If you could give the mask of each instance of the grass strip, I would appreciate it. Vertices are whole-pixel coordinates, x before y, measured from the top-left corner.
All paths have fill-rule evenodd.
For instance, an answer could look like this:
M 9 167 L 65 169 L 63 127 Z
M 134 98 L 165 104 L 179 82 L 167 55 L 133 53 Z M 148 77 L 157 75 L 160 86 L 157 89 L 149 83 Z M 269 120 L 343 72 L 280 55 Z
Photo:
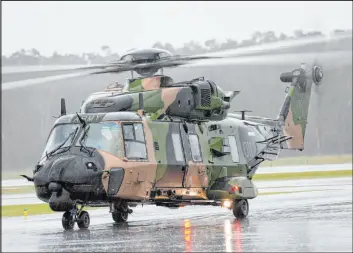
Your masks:
M 27 216 L 35 215 L 50 214 L 54 213 L 54 211 L 52 211 L 47 203 L 42 203 L 44 204 L 34 204 L 14 205 L 3 206 L 1 207 L 2 211 L 1 216 L 3 217 L 7 217 L 24 216 L 24 210 L 27 209 Z M 97 209 L 96 207 L 86 207 L 82 210 L 92 210 Z
M 253 178 L 254 181 L 271 180 L 286 180 L 305 179 L 309 179 L 326 178 L 347 177 L 352 177 L 352 170 L 338 170 L 336 171 L 310 171 L 306 172 L 286 173 L 279 173 L 259 174 L 255 174 Z
M 278 192 L 267 192 L 257 194 L 260 196 L 271 195 L 287 194 L 298 193 L 310 192 L 314 192 L 326 191 L 328 190 L 325 190 L 321 189 L 319 190 L 306 190 L 292 191 L 288 192 L 290 191 Z
M 22 194 L 33 193 L 35 192 L 34 185 L 30 186 L 21 186 L 7 187 L 3 187 L 1 190 L 1 194 Z
M 266 161 L 264 162 L 259 166 L 264 167 L 272 167 L 270 166 L 278 167 L 282 166 L 309 165 L 314 165 L 333 164 L 337 164 L 352 163 L 352 156 L 353 155 L 350 154 L 346 155 L 341 155 L 319 156 L 309 156 L 293 157 L 279 158 L 278 160 L 270 161 Z

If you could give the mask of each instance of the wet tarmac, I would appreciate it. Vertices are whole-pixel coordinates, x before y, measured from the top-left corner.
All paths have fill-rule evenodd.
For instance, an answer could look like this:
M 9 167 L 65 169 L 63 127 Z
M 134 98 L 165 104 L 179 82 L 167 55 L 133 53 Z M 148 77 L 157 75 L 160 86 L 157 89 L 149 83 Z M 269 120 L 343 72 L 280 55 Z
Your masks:
M 61 213 L 50 215 L 8 218 L 2 219 L 2 251 L 58 251 L 62 252 L 73 251 L 137 251 L 141 252 L 154 251 L 174 252 L 209 251 L 243 252 L 254 251 L 311 252 L 315 251 L 352 252 L 352 182 L 350 177 L 344 181 L 337 181 L 319 191 L 261 196 L 249 201 L 250 211 L 248 218 L 241 221 L 236 220 L 231 211 L 218 207 L 187 207 L 176 210 L 152 206 L 136 207 L 127 224 L 118 225 L 113 222 L 107 208 L 90 211 L 91 221 L 90 229 L 85 230 L 78 230 L 77 225 L 73 231 L 63 231 L 61 224 Z M 319 186 L 323 183 L 318 181 L 315 185 Z M 343 182 L 346 186 L 339 187 Z

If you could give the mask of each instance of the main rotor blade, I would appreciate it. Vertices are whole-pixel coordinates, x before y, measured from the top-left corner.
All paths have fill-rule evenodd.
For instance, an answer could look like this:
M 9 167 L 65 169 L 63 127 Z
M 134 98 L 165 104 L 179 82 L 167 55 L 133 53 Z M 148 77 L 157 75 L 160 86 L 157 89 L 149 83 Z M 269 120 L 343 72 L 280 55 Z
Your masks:
M 47 66 L 43 67 L 37 66 L 24 70 L 18 70 L 4 67 L 2 70 L 2 74 L 31 72 L 41 72 L 45 71 L 58 72 L 68 71 L 72 72 L 90 70 L 99 70 L 94 74 L 105 73 L 117 73 L 142 68 L 152 68 L 154 67 L 165 68 L 178 66 L 201 60 L 208 61 L 213 61 L 214 59 L 227 58 L 234 58 L 252 56 L 270 55 L 275 54 L 319 51 L 320 52 L 329 51 L 352 50 L 352 34 L 343 35 L 325 36 L 314 38 L 304 38 L 296 40 L 280 41 L 267 44 L 234 49 L 211 53 L 196 55 L 175 55 L 170 57 L 162 58 L 158 61 L 153 63 L 135 64 L 125 60 L 118 60 L 105 64 L 98 64 L 86 66 L 65 66 L 55 67 Z
M 218 65 L 230 63 L 231 64 L 252 64 L 257 62 L 263 64 L 270 64 L 274 62 L 285 64 L 289 64 L 307 61 L 312 62 L 314 57 L 329 57 L 333 55 L 332 51 L 344 54 L 348 51 L 352 51 L 352 34 L 345 35 L 325 36 L 314 38 L 305 38 L 297 40 L 293 40 L 277 42 L 267 44 L 235 49 L 212 53 L 198 55 L 182 56 L 176 55 L 171 57 L 167 57 L 155 62 L 150 63 L 132 64 L 125 68 L 122 66 L 112 66 L 108 69 L 96 72 L 96 74 L 107 73 L 116 73 L 129 70 L 133 70 L 145 68 L 167 68 L 185 65 L 186 67 L 203 64 L 204 65 Z M 276 56 L 282 55 L 285 59 Z M 226 61 L 229 59 L 233 59 L 230 61 Z
M 347 34 L 345 35 L 323 36 L 312 38 L 303 38 L 295 40 L 279 41 L 271 43 L 260 45 L 256 45 L 252 46 L 226 50 L 218 52 L 208 53 L 201 55 L 206 56 L 227 58 L 231 57 L 252 56 L 256 56 L 273 54 L 305 52 L 324 51 L 352 50 L 352 34 Z
M 8 82 L 2 83 L 2 91 L 24 87 L 28 86 L 41 84 L 54 81 L 61 80 L 69 79 L 78 77 L 87 76 L 91 74 L 91 72 L 78 72 L 80 73 L 75 73 L 59 75 L 46 77 L 39 78 L 35 78 L 24 80 Z
M 191 63 L 186 64 L 180 67 L 190 67 L 213 66 L 229 65 L 256 66 L 283 65 L 297 65 L 304 62 L 308 66 L 312 66 L 316 62 L 317 62 L 326 66 L 325 68 L 335 68 L 341 64 L 351 64 L 352 60 L 351 56 L 353 51 L 331 51 L 329 52 L 303 53 L 279 54 L 274 55 L 252 56 L 246 56 L 242 57 L 215 59 L 211 61 L 199 61 Z

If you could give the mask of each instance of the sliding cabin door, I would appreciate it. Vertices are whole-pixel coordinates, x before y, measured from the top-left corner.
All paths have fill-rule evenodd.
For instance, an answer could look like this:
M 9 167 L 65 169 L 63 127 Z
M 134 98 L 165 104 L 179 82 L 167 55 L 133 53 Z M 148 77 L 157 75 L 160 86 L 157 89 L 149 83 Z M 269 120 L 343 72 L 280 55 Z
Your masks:
M 157 178 L 156 187 L 163 188 L 174 188 L 183 187 L 184 174 L 186 170 L 184 153 L 181 135 L 180 134 L 180 130 L 179 123 L 168 123 L 168 128 L 166 138 L 162 136 L 159 138 L 165 140 L 165 147 L 160 147 L 158 152 L 166 152 L 163 155 L 166 159 L 163 164 L 158 164 L 157 173 L 158 174 Z

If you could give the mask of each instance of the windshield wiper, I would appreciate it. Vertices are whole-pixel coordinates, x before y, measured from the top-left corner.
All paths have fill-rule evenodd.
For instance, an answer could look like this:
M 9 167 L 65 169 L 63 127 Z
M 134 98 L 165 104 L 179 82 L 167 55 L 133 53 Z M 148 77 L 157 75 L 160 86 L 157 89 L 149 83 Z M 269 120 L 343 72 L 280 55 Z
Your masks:
M 81 144 L 80 151 L 82 151 L 82 148 L 89 153 L 90 156 L 92 156 L 94 150 L 90 151 L 85 145 L 83 142 L 87 136 L 88 132 L 90 128 L 90 126 L 88 126 L 85 130 L 81 138 L 80 138 L 79 142 L 80 146 Z
M 63 147 L 63 145 L 71 138 L 69 137 L 75 136 L 77 132 L 79 127 L 75 127 L 77 128 L 72 132 L 69 135 L 64 141 L 53 150 L 51 152 L 47 153 L 46 154 L 48 160 L 50 156 L 54 155 L 55 151 L 56 152 Z M 70 146 L 67 147 L 70 148 Z

